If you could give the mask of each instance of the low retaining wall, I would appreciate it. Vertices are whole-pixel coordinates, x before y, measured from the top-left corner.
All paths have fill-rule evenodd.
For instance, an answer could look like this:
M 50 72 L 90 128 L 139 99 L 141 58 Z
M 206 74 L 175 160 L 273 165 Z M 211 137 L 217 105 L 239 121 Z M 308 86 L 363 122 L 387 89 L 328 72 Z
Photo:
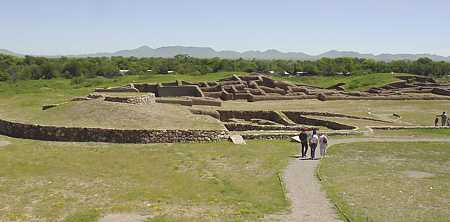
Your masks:
M 201 87 L 199 87 L 195 85 L 186 85 L 182 86 L 158 86 L 157 89 L 157 96 L 160 97 L 175 97 L 184 96 L 199 97 L 203 97 L 204 95 L 200 88 Z
M 351 130 L 356 129 L 356 127 L 339 123 L 326 120 L 315 119 L 302 116 L 294 112 L 284 112 L 284 113 L 287 117 L 293 121 L 298 124 L 310 125 L 315 126 L 322 126 L 335 130 Z
M 210 106 L 218 106 L 218 107 L 222 106 L 222 101 L 214 99 L 205 98 L 205 97 L 200 98 L 196 97 L 191 97 L 193 98 L 190 98 L 192 102 L 192 105 Z
M 316 116 L 333 117 L 346 118 L 363 120 L 367 120 L 371 121 L 389 123 L 393 123 L 390 121 L 381 120 L 373 118 L 356 116 L 343 114 L 336 113 L 322 112 L 315 112 L 297 111 L 283 111 L 284 115 L 285 114 L 289 113 L 289 115 L 309 115 Z
M 268 95 L 266 96 L 252 96 L 246 101 L 251 102 L 261 101 L 280 100 L 298 100 L 313 99 L 317 99 L 317 96 L 313 95 L 295 96 L 281 96 L 283 95 L 275 96 Z
M 446 89 L 438 88 L 433 88 L 431 92 L 434 94 L 448 96 L 450 96 L 450 90 Z
M 294 126 L 274 125 L 260 125 L 254 124 L 234 123 L 224 123 L 225 127 L 230 131 L 257 131 L 255 130 L 262 131 L 276 131 L 280 130 L 289 131 L 294 131 L 311 130 L 311 128 L 300 126 Z
M 113 102 L 123 103 L 134 104 L 149 104 L 153 103 L 155 99 L 154 95 L 147 95 L 143 96 L 105 96 L 104 101 Z
M 284 125 L 291 125 L 290 121 L 283 118 L 283 116 L 278 113 L 274 111 L 243 111 L 223 110 L 218 110 L 218 111 L 220 115 L 220 120 L 225 122 L 229 120 L 230 119 L 243 119 L 249 121 L 252 119 L 263 119 L 268 120 Z
M 169 98 L 156 98 L 155 102 L 158 103 L 172 104 L 176 104 L 186 106 L 192 106 L 192 100 L 188 99 Z
M 0 134 L 17 138 L 41 140 L 53 141 L 82 142 L 96 142 L 119 143 L 168 143 L 191 142 L 204 142 L 225 140 L 229 136 L 227 131 L 223 130 L 144 130 L 146 129 L 138 130 L 112 129 L 94 128 L 61 127 L 55 126 L 46 126 L 13 122 L 4 120 L 0 120 Z
M 115 87 L 103 88 L 99 88 L 95 89 L 95 92 L 139 92 L 139 90 L 135 88 L 133 84 L 128 84 L 130 85 Z

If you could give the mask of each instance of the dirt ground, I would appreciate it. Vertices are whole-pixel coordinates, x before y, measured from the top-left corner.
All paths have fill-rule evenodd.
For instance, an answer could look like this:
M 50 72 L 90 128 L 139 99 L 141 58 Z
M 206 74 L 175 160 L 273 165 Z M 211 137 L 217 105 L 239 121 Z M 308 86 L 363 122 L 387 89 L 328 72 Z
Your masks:
M 106 215 L 99 219 L 99 222 L 141 222 L 146 220 L 147 218 L 148 220 L 148 216 L 144 216 L 137 214 L 132 214 L 128 213 L 126 214 L 110 214 Z
M 0 141 L 0 147 L 9 145 L 10 143 L 7 141 Z

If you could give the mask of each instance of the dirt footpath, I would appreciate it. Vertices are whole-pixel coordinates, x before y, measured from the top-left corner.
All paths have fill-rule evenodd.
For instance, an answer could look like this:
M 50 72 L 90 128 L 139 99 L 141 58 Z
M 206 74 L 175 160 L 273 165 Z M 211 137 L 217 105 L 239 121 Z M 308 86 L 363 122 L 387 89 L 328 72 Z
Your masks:
M 333 204 L 327 199 L 326 194 L 322 189 L 321 191 L 320 183 L 316 175 L 316 169 L 319 162 L 318 160 L 307 160 L 291 159 L 289 164 L 284 173 L 284 178 L 287 190 L 287 195 L 292 204 L 290 213 L 287 217 L 286 221 L 319 222 L 324 222 L 341 221 Z M 345 143 L 364 142 L 422 142 L 450 142 L 450 139 L 414 138 L 404 138 L 400 137 L 396 138 L 352 138 L 329 141 L 329 146 Z M 318 157 L 319 148 L 316 148 L 316 157 Z

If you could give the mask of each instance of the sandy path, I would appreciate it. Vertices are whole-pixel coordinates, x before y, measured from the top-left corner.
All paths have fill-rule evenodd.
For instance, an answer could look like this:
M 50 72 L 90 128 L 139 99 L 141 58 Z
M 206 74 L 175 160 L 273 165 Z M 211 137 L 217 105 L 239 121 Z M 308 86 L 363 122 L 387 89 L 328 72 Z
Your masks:
M 340 221 L 334 205 L 327 199 L 325 192 L 321 190 L 320 183 L 315 173 L 319 161 L 291 159 L 284 173 L 284 178 L 287 190 L 287 195 L 292 204 L 290 213 L 287 217 L 286 221 L 319 222 Z M 394 137 L 390 138 L 352 138 L 329 141 L 330 146 L 337 144 L 347 143 L 362 142 L 418 142 L 422 141 L 427 142 L 450 142 L 450 139 L 442 138 L 417 138 Z M 318 147 L 316 150 L 316 158 L 318 155 Z

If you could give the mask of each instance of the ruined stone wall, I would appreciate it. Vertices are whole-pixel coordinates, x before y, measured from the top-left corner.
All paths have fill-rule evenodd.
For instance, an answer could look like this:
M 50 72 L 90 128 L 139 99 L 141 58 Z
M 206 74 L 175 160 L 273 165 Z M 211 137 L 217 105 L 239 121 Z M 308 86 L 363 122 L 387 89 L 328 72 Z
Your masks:
M 290 125 L 289 121 L 284 119 L 280 114 L 274 111 L 242 111 L 222 110 L 218 110 L 218 111 L 220 115 L 220 120 L 225 122 L 226 121 L 230 119 L 243 119 L 249 121 L 252 119 L 261 119 L 268 120 L 284 125 Z
M 154 95 L 146 95 L 144 96 L 105 96 L 104 101 L 113 102 L 125 103 L 134 104 L 150 104 L 154 102 Z
M 298 124 L 310 125 L 315 126 L 322 126 L 335 130 L 351 130 L 356 128 L 356 127 L 339 123 L 331 121 L 318 119 L 309 118 L 298 114 L 294 112 L 284 112 L 284 113 L 287 117 L 293 121 Z
M 157 94 L 157 90 L 158 84 L 139 83 L 135 83 L 137 84 L 134 84 L 135 88 L 139 90 L 139 92 L 147 92 Z
M 306 127 L 300 126 L 294 126 L 274 125 L 260 125 L 254 124 L 234 123 L 226 123 L 225 126 L 229 131 L 257 131 L 261 130 L 266 131 L 274 131 L 279 130 L 290 131 L 294 131 L 309 130 L 311 129 Z
M 373 118 L 356 116 L 344 114 L 335 113 L 323 112 L 316 112 L 296 111 L 283 111 L 284 114 L 287 115 L 293 116 L 298 115 L 310 115 L 315 116 L 334 117 L 345 118 L 356 119 L 373 121 L 380 122 L 391 123 L 391 121 L 386 121 Z
M 186 106 L 191 106 L 193 105 L 192 100 L 188 99 L 178 98 L 156 98 L 155 102 L 158 103 L 172 104 L 176 104 Z
M 54 126 L 46 126 L 13 122 L 4 120 L 0 120 L 0 134 L 17 138 L 41 140 L 54 141 L 87 142 L 129 143 L 167 143 L 190 142 L 204 142 L 224 140 L 224 139 L 228 138 L 228 132 L 223 130 L 148 130 L 144 129 L 140 130 L 111 129 L 93 128 L 64 127 Z
M 434 94 L 446 96 L 450 96 L 450 90 L 446 89 L 438 88 L 433 88 L 431 92 Z
M 134 84 L 128 84 L 130 85 L 115 87 L 103 88 L 99 88 L 95 89 L 95 92 L 139 92 L 139 90 L 135 88 Z
M 315 99 L 318 97 L 314 95 L 310 95 L 292 96 L 285 96 L 279 95 L 277 96 L 271 95 L 257 96 L 253 95 L 246 101 L 251 102 L 263 101 L 278 100 L 298 100 L 311 99 Z
M 210 106 L 218 106 L 218 107 L 222 106 L 222 101 L 214 99 L 208 98 L 203 98 L 194 97 L 190 98 L 192 102 L 192 105 Z

